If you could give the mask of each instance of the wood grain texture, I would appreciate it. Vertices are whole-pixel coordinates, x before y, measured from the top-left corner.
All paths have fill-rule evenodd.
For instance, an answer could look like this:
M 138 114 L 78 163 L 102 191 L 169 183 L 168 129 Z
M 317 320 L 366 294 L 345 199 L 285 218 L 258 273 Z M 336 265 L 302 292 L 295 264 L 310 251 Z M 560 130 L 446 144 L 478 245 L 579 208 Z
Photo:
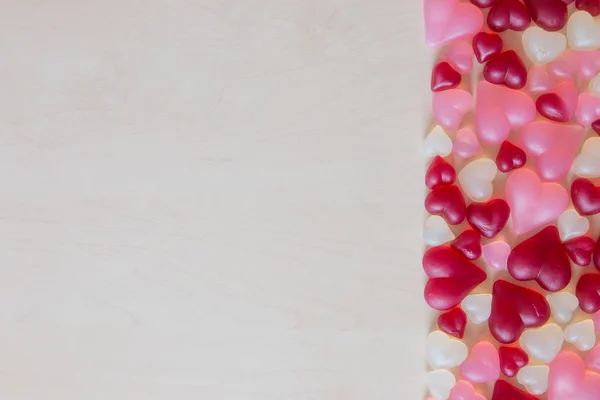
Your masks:
M 134 0 L 76 1 L 4 0 L 0 25 L 0 398 L 14 400 L 189 400 L 369 400 L 418 399 L 423 396 L 424 344 L 429 319 L 422 300 L 423 275 L 420 267 L 423 183 L 420 143 L 428 108 L 428 61 L 422 38 L 420 2 L 389 0 Z

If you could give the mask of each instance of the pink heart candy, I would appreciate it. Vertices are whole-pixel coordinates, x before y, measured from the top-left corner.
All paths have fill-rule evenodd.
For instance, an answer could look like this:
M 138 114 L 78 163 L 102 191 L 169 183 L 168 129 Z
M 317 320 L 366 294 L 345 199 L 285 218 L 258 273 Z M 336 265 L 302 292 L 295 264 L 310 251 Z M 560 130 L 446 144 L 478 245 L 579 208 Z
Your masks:
M 447 400 L 486 400 L 484 396 L 480 394 L 476 393 L 474 388 L 469 382 L 461 380 L 457 382 L 450 392 L 450 396 Z
M 538 176 L 532 171 L 526 168 L 522 168 L 512 172 L 507 178 L 505 188 L 507 201 L 509 204 L 511 211 L 513 229 L 516 234 L 523 234 L 554 220 L 558 218 L 567 208 L 569 204 L 569 195 L 566 190 L 562 185 L 555 183 L 542 183 Z
M 535 118 L 537 112 L 536 107 L 532 99 L 524 92 L 493 84 L 483 80 L 478 83 L 475 110 L 475 122 L 477 134 L 482 141 L 492 144 L 500 144 L 507 138 L 512 128 L 525 126 Z
M 554 88 L 553 92 L 557 94 L 563 101 L 566 107 L 569 120 L 572 118 L 576 110 L 578 104 L 578 100 L 579 90 L 572 81 L 563 81 Z
M 482 248 L 482 253 L 487 264 L 493 269 L 498 270 L 506 269 L 508 257 L 511 251 L 511 248 L 509 244 L 503 241 L 497 241 L 484 245 Z
M 600 334 L 600 310 L 593 315 L 593 320 L 596 332 L 599 332 Z
M 546 66 L 539 65 L 535 65 L 528 71 L 528 79 L 526 88 L 529 93 L 535 94 L 544 93 L 549 91 L 555 87 L 557 83 L 557 79 L 549 72 Z
M 569 351 L 562 351 L 550 364 L 550 370 L 548 378 L 548 400 L 598 400 L 600 397 L 600 374 L 590 371 L 586 371 L 584 363 L 580 356 L 573 352 Z
M 468 381 L 476 383 L 483 383 L 495 381 L 499 378 L 500 371 L 499 356 L 495 346 L 488 342 L 478 342 L 472 349 L 467 359 L 460 365 L 460 375 Z
M 590 350 L 585 360 L 585 363 L 588 368 L 596 370 L 598 372 L 600 372 L 600 345 L 597 345 L 599 346 L 595 346 L 592 350 Z
M 577 78 L 578 76 L 588 80 L 595 76 L 600 70 L 600 51 L 567 51 L 549 65 L 550 71 L 557 77 L 571 80 Z
M 462 158 L 469 158 L 483 151 L 475 134 L 472 129 L 468 128 L 461 128 L 457 133 L 454 142 L 453 148 L 453 152 L 458 156 Z
M 480 9 L 470 3 L 461 3 L 460 0 L 424 0 L 425 32 L 426 41 L 427 45 L 432 47 L 444 45 L 457 40 L 471 38 L 482 29 L 483 21 L 483 15 Z
M 590 126 L 592 123 L 600 118 L 600 97 L 595 96 L 589 93 L 581 93 L 579 96 L 577 109 L 575 114 L 577 121 L 581 124 L 585 126 Z
M 459 127 L 464 115 L 472 108 L 472 95 L 467 91 L 460 89 L 452 89 L 440 92 L 433 93 L 433 114 L 437 124 L 443 127 L 443 128 L 452 130 Z
M 535 121 L 525 126 L 520 133 L 519 142 L 520 147 L 534 160 L 534 167 L 538 175 L 543 179 L 549 181 L 558 181 L 567 175 L 583 140 L 585 135 L 584 128 L 578 125 L 565 125 L 567 124 L 548 121 Z
M 473 64 L 474 52 L 472 46 L 469 42 L 461 41 L 453 44 L 449 49 L 441 58 L 441 60 L 448 62 L 453 68 L 462 74 L 467 74 L 471 72 L 473 68 Z

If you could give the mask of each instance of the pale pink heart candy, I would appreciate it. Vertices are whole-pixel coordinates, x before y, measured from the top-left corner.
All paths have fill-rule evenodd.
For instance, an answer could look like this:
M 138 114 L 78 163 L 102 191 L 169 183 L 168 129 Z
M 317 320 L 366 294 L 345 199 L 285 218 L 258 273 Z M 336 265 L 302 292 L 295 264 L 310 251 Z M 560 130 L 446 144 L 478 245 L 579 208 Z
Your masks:
M 600 311 L 599 311 L 594 314 L 592 319 L 593 319 L 596 331 L 600 333 Z
M 480 394 L 476 393 L 474 387 L 469 382 L 461 380 L 457 382 L 450 392 L 450 396 L 447 400 L 486 400 L 484 396 Z
M 460 366 L 460 375 L 468 381 L 476 383 L 483 383 L 495 381 L 499 378 L 500 370 L 498 353 L 494 345 L 488 342 L 478 342 L 472 349 L 468 357 Z
M 519 144 L 527 154 L 533 158 L 534 162 L 534 167 L 538 175 L 545 180 L 550 181 L 557 181 L 565 177 L 568 173 L 571 167 L 585 135 L 585 131 L 583 127 L 578 125 L 565 125 L 567 124 L 548 121 L 534 121 L 524 127 L 520 134 L 519 140 Z
M 598 345 L 593 348 L 588 354 L 585 360 L 585 363 L 588 368 L 596 370 L 598 372 L 600 372 L 600 345 Z
M 462 74 L 467 74 L 471 72 L 473 68 L 473 63 L 474 53 L 473 48 L 470 42 L 462 41 L 454 43 L 442 57 L 441 60 L 447 61 L 453 68 Z
M 579 96 L 577 109 L 575 114 L 577 121 L 581 124 L 585 126 L 589 126 L 595 121 L 600 118 L 600 97 L 593 95 L 589 93 L 581 93 Z
M 557 219 L 567 208 L 569 204 L 569 195 L 566 190 L 562 185 L 555 183 L 542 183 L 540 179 L 535 172 L 525 168 L 521 168 L 510 173 L 506 181 L 505 189 L 506 191 L 506 198 L 511 210 L 511 216 L 513 229 L 516 234 L 523 234 L 552 221 Z
M 586 371 L 584 363 L 580 356 L 573 352 L 569 351 L 564 351 L 557 356 L 550 364 L 550 371 L 548 379 L 548 400 L 600 400 L 600 374 L 592 371 Z
M 460 0 L 424 0 L 425 32 L 426 41 L 427 45 L 432 47 L 444 45 L 451 42 L 462 39 L 469 39 L 482 29 L 483 21 L 483 14 L 479 8 L 470 3 L 461 3 Z
M 472 95 L 467 91 L 460 89 L 453 89 L 444 91 L 433 93 L 433 112 L 436 122 L 444 128 L 452 130 L 459 127 L 464 115 L 472 109 Z
M 546 66 L 538 65 L 534 65 L 528 72 L 527 86 L 526 87 L 527 91 L 533 94 L 543 93 L 548 92 L 552 89 L 557 85 L 557 80 L 554 75 L 551 74 Z
M 497 241 L 487 244 L 482 247 L 482 252 L 485 260 L 488 265 L 495 270 L 499 270 L 506 269 L 508 257 L 511 251 L 511 248 L 509 244 L 503 241 Z
M 536 107 L 532 99 L 524 92 L 497 85 L 495 85 L 483 80 L 478 83 L 475 110 L 475 117 L 476 133 L 482 141 L 492 144 L 500 144 L 507 138 L 512 128 L 516 128 L 524 126 L 533 120 L 536 115 Z
M 600 70 L 600 51 L 567 51 L 556 60 L 549 64 L 549 68 L 553 75 L 562 79 L 572 80 L 578 77 L 588 80 L 595 76 Z
M 453 152 L 458 156 L 462 158 L 469 158 L 482 152 L 483 150 L 475 134 L 472 129 L 468 128 L 462 128 L 457 132 L 454 143 L 453 148 Z

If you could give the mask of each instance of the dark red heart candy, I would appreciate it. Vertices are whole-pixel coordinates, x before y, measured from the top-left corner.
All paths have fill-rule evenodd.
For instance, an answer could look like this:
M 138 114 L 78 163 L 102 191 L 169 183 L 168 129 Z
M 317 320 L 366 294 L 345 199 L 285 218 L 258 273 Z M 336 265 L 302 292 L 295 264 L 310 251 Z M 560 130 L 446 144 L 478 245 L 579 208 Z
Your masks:
M 469 229 L 463 232 L 458 236 L 450 243 L 451 247 L 455 249 L 461 253 L 467 258 L 471 260 L 475 260 L 479 258 L 482 254 L 481 239 L 480 234 L 473 230 Z
M 434 67 L 432 71 L 431 82 L 431 90 L 434 92 L 438 92 L 450 89 L 455 88 L 461 83 L 462 77 L 460 73 L 453 69 L 448 62 L 440 62 Z
M 600 187 L 596 187 L 591 181 L 583 178 L 578 178 L 572 183 L 571 190 L 571 196 L 574 206 L 579 214 L 582 215 L 587 216 L 596 214 L 600 212 Z
M 596 268 L 596 269 L 600 270 L 600 238 L 599 238 L 595 245 L 593 252 L 593 261 Z
M 600 274 L 594 273 L 592 274 L 585 274 L 580 277 L 576 287 L 576 295 L 579 301 L 579 306 L 584 312 L 592 314 L 600 310 Z
M 569 112 L 565 103 L 561 97 L 554 93 L 548 93 L 540 96 L 536 101 L 536 107 L 539 114 L 550 120 L 560 122 L 568 122 L 570 119 Z
M 448 310 L 458 305 L 471 291 L 485 280 L 487 276 L 485 272 L 479 267 L 470 261 L 458 251 L 448 246 L 438 246 L 430 248 L 426 251 L 423 257 L 422 264 L 425 272 L 429 279 L 425 287 L 424 296 L 426 301 L 429 306 L 437 310 L 443 311 Z
M 547 31 L 557 31 L 562 29 L 566 25 L 568 17 L 567 7 L 564 1 L 560 0 L 525 0 L 525 3 L 533 21 L 542 28 Z
M 503 380 L 497 380 L 495 384 L 494 389 L 491 400 L 539 400 L 538 398 L 524 391 L 513 386 L 509 383 Z
M 576 0 L 575 5 L 577 9 L 586 11 L 593 16 L 597 16 L 600 15 L 600 0 Z
M 518 347 L 500 346 L 498 350 L 500 364 L 500 368 L 504 375 L 508 377 L 514 377 L 520 369 L 527 365 L 529 361 L 528 355 L 525 351 Z
M 488 8 L 492 6 L 497 0 L 470 0 L 472 4 L 473 4 L 480 8 Z
M 500 342 L 505 344 L 512 343 L 519 339 L 525 328 L 537 327 L 541 326 L 547 322 L 550 316 L 550 308 L 544 296 L 536 291 L 512 284 L 504 280 L 498 280 L 494 283 L 492 295 L 492 308 L 489 320 L 489 325 L 490 331 L 494 338 Z
M 523 31 L 530 25 L 531 19 L 528 9 L 518 0 L 497 0 L 488 13 L 487 22 L 490 29 L 495 32 L 502 32 L 510 29 L 516 31 Z
M 600 119 L 595 121 L 591 124 L 591 126 L 596 133 L 600 135 Z
M 479 32 L 474 37 L 472 43 L 473 50 L 476 58 L 480 64 L 485 62 L 494 55 L 500 53 L 503 47 L 503 41 L 501 37 L 497 34 L 493 33 Z
M 594 240 L 589 237 L 585 236 L 581 236 L 570 239 L 563 244 L 566 252 L 570 259 L 577 265 L 584 267 L 590 264 L 592 260 L 592 254 L 594 250 L 595 245 Z
M 569 259 L 563 246 L 559 234 L 558 229 L 554 226 L 548 226 L 533 236 L 525 240 L 512 249 L 507 261 L 507 269 L 511 276 L 517 280 L 522 281 L 535 280 L 543 288 L 549 291 L 555 292 L 563 289 L 569 284 L 571 277 L 571 267 Z
M 456 307 L 440 315 L 437 322 L 439 329 L 449 335 L 462 339 L 464 335 L 467 319 L 466 313 L 459 307 Z
M 429 193 L 425 200 L 425 208 L 430 214 L 437 215 L 441 215 L 449 224 L 454 225 L 461 223 L 465 219 L 466 209 L 466 205 L 461 191 L 456 185 L 451 186 L 441 187 Z
M 456 172 L 453 166 L 451 165 L 438 155 L 433 160 L 426 173 L 425 181 L 426 185 L 429 189 L 434 190 L 442 186 L 446 186 L 450 185 L 454 183 L 456 178 Z
M 515 169 L 521 168 L 525 165 L 527 158 L 526 153 L 521 149 L 508 141 L 504 141 L 501 145 L 498 153 L 496 159 L 496 163 L 498 170 L 505 173 Z
M 492 56 L 485 66 L 483 72 L 485 79 L 491 83 L 496 84 L 501 84 L 513 89 L 520 89 L 524 87 L 527 81 L 527 71 L 521 59 L 515 51 L 509 50 Z
M 492 238 L 498 234 L 504 227 L 510 215 L 510 208 L 507 202 L 502 199 L 495 199 L 485 203 L 473 203 L 468 206 L 466 210 L 466 218 L 470 225 L 483 236 L 487 238 Z

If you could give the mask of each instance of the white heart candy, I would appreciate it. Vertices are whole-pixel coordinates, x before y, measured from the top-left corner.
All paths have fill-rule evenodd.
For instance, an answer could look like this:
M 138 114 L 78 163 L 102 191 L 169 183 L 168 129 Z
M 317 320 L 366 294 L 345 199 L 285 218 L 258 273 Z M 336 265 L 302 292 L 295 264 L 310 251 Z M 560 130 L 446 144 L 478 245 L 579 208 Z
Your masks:
M 423 144 L 424 148 L 424 152 L 426 156 L 431 157 L 438 155 L 445 157 L 451 153 L 453 149 L 453 143 L 450 137 L 446 133 L 441 126 L 435 126 L 432 130 L 426 137 Z
M 428 372 L 425 377 L 426 385 L 431 395 L 438 400 L 447 400 L 450 395 L 451 389 L 456 383 L 456 379 L 454 375 L 450 371 L 443 369 Z
M 433 331 L 428 336 L 427 341 L 428 363 L 433 368 L 450 368 L 458 366 L 467 358 L 468 352 L 467 346 L 462 341 L 451 338 L 443 332 L 439 331 Z
M 588 85 L 588 91 L 592 94 L 596 96 L 600 96 L 600 73 L 590 80 L 590 81 Z
M 560 292 L 558 293 L 553 293 L 546 295 L 546 299 L 550 306 L 553 317 L 560 323 L 566 323 L 570 321 L 572 317 L 574 312 L 577 308 L 579 304 L 579 301 L 577 297 L 571 293 L 567 292 Z
M 587 351 L 593 348 L 596 342 L 596 335 L 593 320 L 589 319 L 568 325 L 564 332 L 565 338 L 566 341 L 572 344 L 580 351 Z
M 590 50 L 600 48 L 600 26 L 588 12 L 584 11 L 575 11 L 570 17 L 567 24 L 567 35 L 569 47 L 575 50 Z
M 546 64 L 556 59 L 566 50 L 567 44 L 566 36 L 559 32 L 549 32 L 536 26 L 532 26 L 524 31 L 522 38 L 522 40 L 525 52 L 532 61 L 537 64 Z
M 573 170 L 576 175 L 586 178 L 592 178 L 600 176 L 600 137 L 593 137 L 586 140 L 581 150 L 581 152 L 575 159 L 573 166 Z
M 464 192 L 474 201 L 482 202 L 491 199 L 493 192 L 493 181 L 497 174 L 497 168 L 495 162 L 489 159 L 483 159 L 475 160 L 466 165 L 458 174 L 458 180 Z
M 455 239 L 455 236 L 444 219 L 439 216 L 430 216 L 425 223 L 425 227 L 423 233 L 423 237 L 426 244 L 432 246 L 436 246 L 450 241 Z
M 552 323 L 543 326 L 538 329 L 528 329 L 522 334 L 519 342 L 522 348 L 532 357 L 544 362 L 549 363 L 553 360 L 560 351 L 562 347 L 564 339 L 563 332 L 561 328 L 556 324 Z
M 588 219 L 579 215 L 575 209 L 569 209 L 562 213 L 558 220 L 558 227 L 560 234 L 561 240 L 566 241 L 572 238 L 580 236 L 586 233 L 590 229 L 590 224 Z
M 535 395 L 540 395 L 546 392 L 548 385 L 549 367 L 545 365 L 539 365 L 535 366 L 526 366 L 520 369 L 517 375 L 517 380 L 521 385 L 525 386 L 528 392 Z
M 488 320 L 491 314 L 492 294 L 479 294 L 477 295 L 470 295 L 465 298 L 461 303 L 461 307 L 475 324 L 480 324 Z

